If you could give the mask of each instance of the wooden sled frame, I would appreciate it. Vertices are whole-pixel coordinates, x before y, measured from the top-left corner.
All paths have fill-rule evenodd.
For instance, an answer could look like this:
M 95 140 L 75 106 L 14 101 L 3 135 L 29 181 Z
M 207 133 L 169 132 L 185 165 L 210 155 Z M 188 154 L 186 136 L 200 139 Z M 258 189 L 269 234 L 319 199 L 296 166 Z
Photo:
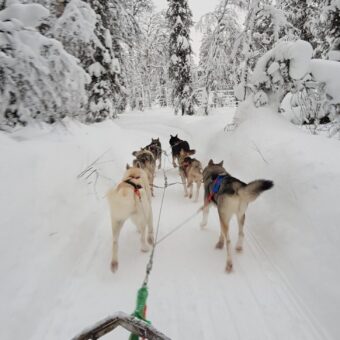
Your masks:
M 146 339 L 153 340 L 172 340 L 157 330 L 152 326 L 144 321 L 139 319 L 135 317 L 122 312 L 119 312 L 102 320 L 98 322 L 94 325 L 86 329 L 72 339 L 73 340 L 95 340 L 101 337 L 110 332 L 119 326 L 121 326 L 130 332 L 139 336 Z

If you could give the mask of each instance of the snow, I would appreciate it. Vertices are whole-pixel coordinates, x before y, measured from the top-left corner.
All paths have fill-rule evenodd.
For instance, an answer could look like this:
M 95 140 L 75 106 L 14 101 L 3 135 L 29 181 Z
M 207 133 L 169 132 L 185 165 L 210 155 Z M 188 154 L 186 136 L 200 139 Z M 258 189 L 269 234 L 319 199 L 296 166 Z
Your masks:
M 311 72 L 316 81 L 325 82 L 326 86 L 326 93 L 330 95 L 332 98 L 329 103 L 340 103 L 340 63 L 336 61 L 328 60 L 316 59 L 312 59 L 310 63 L 311 65 Z
M 328 59 L 331 60 L 336 61 L 340 61 L 340 51 L 336 50 L 333 51 L 332 49 L 331 51 L 329 51 L 328 55 Z
M 279 43 L 272 49 L 264 54 L 258 61 L 251 77 L 252 83 L 256 85 L 261 83 L 265 83 L 268 79 L 266 72 L 266 66 L 271 70 L 269 74 L 273 74 L 273 68 L 276 68 L 277 61 L 289 60 L 289 74 L 291 78 L 296 80 L 301 79 L 310 72 L 310 62 L 313 52 L 312 46 L 306 41 L 299 40 L 297 41 L 284 41 Z M 273 60 L 269 66 L 268 65 L 269 60 Z M 275 66 L 272 66 L 273 62 Z
M 228 275 L 224 272 L 225 252 L 213 249 L 219 233 L 217 212 L 212 209 L 206 231 L 200 230 L 198 217 L 160 244 L 157 249 L 149 284 L 148 317 L 156 327 L 173 339 L 315 339 L 337 339 L 339 333 L 338 312 L 340 306 L 339 279 L 340 242 L 338 202 L 340 163 L 337 157 L 340 147 L 338 141 L 306 134 L 268 109 L 258 109 L 247 103 L 239 108 L 237 129 L 226 133 L 223 128 L 234 119 L 230 109 L 204 117 L 175 116 L 168 110 L 157 110 L 120 115 L 118 120 L 87 126 L 68 119 L 61 125 L 40 125 L 18 130 L 10 136 L 0 132 L 0 149 L 3 165 L 0 169 L 0 184 L 2 189 L 0 223 L 0 265 L 3 273 L 0 294 L 2 304 L 0 337 L 10 339 L 67 339 L 106 316 L 120 310 L 129 313 L 134 309 L 136 293 L 142 282 L 148 255 L 139 252 L 138 234 L 130 221 L 124 226 L 120 241 L 120 268 L 116 274 L 110 273 L 111 232 L 109 214 L 104 195 L 122 176 L 126 163 L 132 160 L 131 152 L 150 142 L 151 137 L 160 137 L 163 148 L 169 152 L 168 135 L 178 133 L 181 138 L 188 140 L 205 166 L 211 157 L 217 162 L 223 159 L 228 172 L 244 181 L 260 178 L 274 179 L 275 187 L 250 205 L 246 220 L 244 254 L 234 254 L 234 272 Z M 183 197 L 183 189 L 179 184 L 167 188 L 161 219 L 160 237 L 189 216 L 200 206 Z M 77 179 L 77 175 L 102 154 L 95 166 L 100 174 L 95 185 L 95 177 Z M 169 182 L 179 181 L 178 171 L 165 156 L 164 163 Z M 158 189 L 153 200 L 154 220 L 157 221 L 162 190 Z M 126 332 L 118 330 L 110 334 L 110 339 L 128 338 Z M 158 170 L 154 184 L 163 185 L 163 172 Z M 232 222 L 232 243 L 234 248 L 237 235 L 236 224 Z
M 72 41 L 87 43 L 89 44 L 91 41 L 95 41 L 97 45 L 101 46 L 101 44 L 94 34 L 95 26 L 97 21 L 96 14 L 93 10 L 90 5 L 80 0 L 71 0 L 67 5 L 62 15 L 57 19 L 52 31 L 55 37 L 67 42 Z
M 102 73 L 105 73 L 105 69 L 103 67 L 99 62 L 95 62 L 89 66 L 88 71 L 91 76 L 93 75 L 99 78 Z
M 179 35 L 177 38 L 177 44 L 179 49 L 186 50 L 190 48 L 190 45 L 188 40 L 185 36 Z
M 0 21 L 3 21 L 11 19 L 15 19 L 20 21 L 24 26 L 31 27 L 36 27 L 40 24 L 42 19 L 46 18 L 49 14 L 49 12 L 46 8 L 39 4 L 27 4 L 13 3 L 6 7 L 4 10 L 0 11 Z

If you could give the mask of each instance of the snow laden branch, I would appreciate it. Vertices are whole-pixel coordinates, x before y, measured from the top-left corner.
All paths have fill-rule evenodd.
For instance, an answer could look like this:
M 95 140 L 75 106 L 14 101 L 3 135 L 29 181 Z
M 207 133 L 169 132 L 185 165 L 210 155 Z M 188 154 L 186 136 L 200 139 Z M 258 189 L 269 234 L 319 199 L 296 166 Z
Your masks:
M 308 94 L 311 103 L 306 109 L 310 111 L 314 107 L 316 111 L 314 119 L 319 119 L 327 114 L 332 121 L 339 120 L 340 89 L 340 63 L 335 61 L 316 59 L 312 59 L 313 50 L 311 45 L 307 41 L 297 40 L 299 41 L 282 42 L 278 43 L 275 47 L 263 55 L 257 63 L 248 85 L 252 92 L 251 97 L 256 107 L 268 105 L 278 112 L 283 99 L 289 92 L 299 95 L 304 91 Z

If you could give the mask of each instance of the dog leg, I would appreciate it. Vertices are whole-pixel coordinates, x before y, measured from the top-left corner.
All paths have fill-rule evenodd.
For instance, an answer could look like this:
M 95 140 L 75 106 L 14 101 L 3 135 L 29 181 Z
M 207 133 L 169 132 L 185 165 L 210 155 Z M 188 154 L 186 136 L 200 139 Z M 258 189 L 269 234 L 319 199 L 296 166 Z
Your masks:
M 193 201 L 198 202 L 199 195 L 200 185 L 201 187 L 201 182 L 199 181 L 200 182 L 196 182 L 196 193 L 195 200 Z
M 160 156 L 159 161 L 158 169 L 161 169 L 162 165 L 162 156 Z
M 236 249 L 239 253 L 240 252 L 243 250 L 244 230 L 243 232 L 245 220 L 245 214 L 242 215 L 238 215 L 237 217 L 239 229 L 237 245 L 236 244 Z
M 207 225 L 209 212 L 209 204 L 205 204 L 203 208 L 203 212 L 202 221 L 200 225 L 202 229 L 203 228 Z
M 147 240 L 150 245 L 153 245 L 154 243 L 154 239 L 153 222 L 153 216 L 152 209 L 150 209 L 150 211 L 148 221 L 148 236 Z
M 180 175 L 182 182 L 184 190 L 184 197 L 187 197 L 188 195 L 187 187 L 186 182 L 186 178 L 183 172 L 181 171 L 180 170 Z
M 142 232 L 141 233 L 141 251 L 143 252 L 147 252 L 149 251 L 149 247 L 147 243 L 146 242 L 146 238 L 147 226 L 148 225 L 145 224 L 141 225 Z
M 133 222 L 137 227 L 140 231 L 141 251 L 144 252 L 150 251 L 147 243 L 146 242 L 147 226 L 149 221 L 148 218 L 148 209 L 145 204 L 141 202 L 140 206 L 138 208 L 138 212 L 135 214 L 131 216 L 131 218 Z
M 191 199 L 193 195 L 193 182 L 188 182 L 187 187 L 188 189 L 189 187 L 189 199 Z
M 229 232 L 229 222 L 225 217 L 220 214 L 219 214 L 221 230 L 221 235 L 222 233 L 226 241 L 227 255 L 226 270 L 227 272 L 231 272 L 233 267 L 232 260 L 231 248 Z
M 176 161 L 175 163 L 175 158 L 177 158 L 173 155 L 172 154 L 172 159 L 173 167 L 176 168 L 177 166 Z
M 225 240 L 224 234 L 223 234 L 221 230 L 220 234 L 219 239 L 215 246 L 216 249 L 223 249 Z
M 112 251 L 111 270 L 113 272 L 115 272 L 118 268 L 118 242 L 121 229 L 123 225 L 124 221 L 116 221 L 112 220 L 112 232 L 113 236 Z

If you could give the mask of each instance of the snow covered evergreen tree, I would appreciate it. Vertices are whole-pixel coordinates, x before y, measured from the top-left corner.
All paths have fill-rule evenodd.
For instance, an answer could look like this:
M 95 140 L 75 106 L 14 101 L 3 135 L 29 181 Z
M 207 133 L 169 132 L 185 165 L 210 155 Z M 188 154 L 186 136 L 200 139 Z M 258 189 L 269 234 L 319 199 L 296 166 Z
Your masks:
M 169 75 L 172 82 L 172 95 L 176 114 L 180 108 L 182 114 L 193 114 L 192 89 L 191 69 L 192 63 L 192 50 L 190 42 L 190 30 L 193 25 L 192 17 L 192 13 L 188 5 L 187 0 L 168 0 L 169 6 L 166 15 L 170 29 L 169 46 L 170 63 L 169 70 Z
M 125 109 L 127 101 L 127 92 L 125 87 L 126 77 L 126 69 L 124 68 L 126 57 L 123 46 L 130 44 L 138 29 L 137 24 L 121 0 L 114 0 L 109 2 L 104 0 L 91 0 L 86 2 L 79 0 L 71 0 L 64 8 L 64 12 L 56 21 L 51 33 L 63 43 L 66 49 L 80 60 L 83 67 L 91 76 L 91 81 L 87 88 L 89 100 L 85 122 L 95 122 L 114 117 Z
M 87 76 L 74 57 L 66 52 L 60 42 L 42 35 L 33 28 L 39 26 L 42 19 L 48 15 L 48 10 L 38 4 L 14 4 L 6 7 L 0 14 L 0 99 L 0 117 L 2 125 L 14 126 L 18 124 L 24 125 L 33 119 L 51 123 L 59 120 L 67 115 L 75 116 L 81 113 L 86 102 L 85 84 L 87 80 Z
M 236 96 L 242 100 L 246 98 L 246 89 L 249 77 L 256 64 L 257 61 L 261 55 L 269 50 L 281 39 L 288 40 L 294 39 L 294 27 L 286 20 L 284 11 L 277 8 L 269 0 L 252 0 L 249 4 L 249 9 L 245 21 L 244 30 L 235 43 L 233 56 L 235 75 L 237 85 L 235 89 Z

